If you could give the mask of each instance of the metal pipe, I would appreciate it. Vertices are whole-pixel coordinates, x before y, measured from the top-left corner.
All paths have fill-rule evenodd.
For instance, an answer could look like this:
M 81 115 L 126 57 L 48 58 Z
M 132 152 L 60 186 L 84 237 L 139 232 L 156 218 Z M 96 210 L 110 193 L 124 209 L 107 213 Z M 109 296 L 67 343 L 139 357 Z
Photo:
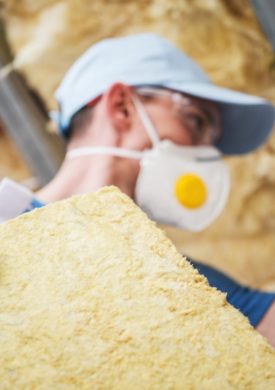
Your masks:
M 54 176 L 64 157 L 64 143 L 57 135 L 49 134 L 46 130 L 46 125 L 48 120 L 47 116 L 30 92 L 22 77 L 16 71 L 12 71 L 0 80 L 0 117 L 5 129 L 14 141 L 23 158 L 41 185 L 45 184 Z M 2 68 L 13 60 L 5 37 L 3 25 L 0 22 L 0 67 Z

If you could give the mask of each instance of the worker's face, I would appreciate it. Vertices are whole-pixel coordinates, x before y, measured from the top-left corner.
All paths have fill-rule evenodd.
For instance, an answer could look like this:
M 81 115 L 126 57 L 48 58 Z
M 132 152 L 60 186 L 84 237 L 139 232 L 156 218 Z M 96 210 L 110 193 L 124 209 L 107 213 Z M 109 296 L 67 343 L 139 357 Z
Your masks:
M 133 101 L 133 93 L 141 101 L 160 139 L 167 139 L 179 145 L 191 146 L 204 145 L 210 145 L 218 139 L 220 134 L 220 120 L 217 106 L 212 102 L 201 99 L 190 97 L 164 90 L 149 91 L 149 89 L 136 92 L 124 84 L 116 83 L 109 88 L 95 107 L 95 113 L 92 123 L 93 142 L 88 138 L 81 140 L 84 146 L 111 146 L 119 148 L 141 151 L 152 147 L 151 141 Z M 138 160 L 127 158 L 118 158 L 111 165 L 115 179 L 105 184 L 116 185 L 129 195 L 133 197 L 137 178 L 140 167 Z
M 220 121 L 219 112 L 216 104 L 207 100 L 201 99 L 162 89 L 154 89 L 144 88 L 134 91 L 130 88 L 120 83 L 116 83 L 104 94 L 100 105 L 104 108 L 102 112 L 111 124 L 113 131 L 117 133 L 119 142 L 116 146 L 138 150 L 143 150 L 152 146 L 150 140 L 133 102 L 133 94 L 135 94 L 142 103 L 160 139 L 168 139 L 179 145 L 191 146 L 204 145 L 211 145 L 216 142 L 220 135 Z
M 138 97 L 145 101 L 144 105 L 152 121 L 160 139 L 168 139 L 179 145 L 190 146 L 212 145 L 220 138 L 220 119 L 217 106 L 212 102 L 205 100 L 166 90 L 152 90 L 144 88 L 138 91 Z

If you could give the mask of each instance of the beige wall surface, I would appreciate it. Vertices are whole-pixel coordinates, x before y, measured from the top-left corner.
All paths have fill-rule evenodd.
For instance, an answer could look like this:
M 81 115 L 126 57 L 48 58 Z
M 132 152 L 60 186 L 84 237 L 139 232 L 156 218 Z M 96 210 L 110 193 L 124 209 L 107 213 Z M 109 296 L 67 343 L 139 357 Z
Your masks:
M 248 0 L 151 0 L 129 1 L 117 0 L 111 1 L 69 0 L 65 1 L 51 0 L 20 0 L 3 0 L 7 34 L 16 59 L 16 66 L 23 72 L 31 86 L 38 90 L 50 109 L 55 107 L 53 92 L 70 64 L 88 47 L 94 42 L 104 37 L 124 35 L 144 31 L 153 31 L 169 39 L 193 58 L 197 60 L 213 81 L 220 85 L 259 95 L 275 101 L 275 59 L 270 45 L 262 33 Z M 274 204 L 275 184 L 275 136 L 273 135 L 268 144 L 256 152 L 244 158 L 233 158 L 228 161 L 232 174 L 232 188 L 228 207 L 214 224 L 202 233 L 195 235 L 168 229 L 176 244 L 182 252 L 215 265 L 245 283 L 264 288 L 275 288 L 275 208 Z

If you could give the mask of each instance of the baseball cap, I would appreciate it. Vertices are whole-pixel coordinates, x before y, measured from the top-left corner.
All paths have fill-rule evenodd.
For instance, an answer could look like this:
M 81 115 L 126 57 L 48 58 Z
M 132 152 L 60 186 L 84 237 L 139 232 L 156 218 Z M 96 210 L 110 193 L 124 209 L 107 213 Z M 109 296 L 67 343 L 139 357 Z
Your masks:
M 271 103 L 262 98 L 219 87 L 213 84 L 199 66 L 186 55 L 165 39 L 152 33 L 144 33 L 125 37 L 105 39 L 95 44 L 82 54 L 67 72 L 64 78 L 56 92 L 55 97 L 59 104 L 59 112 L 55 114 L 55 119 L 63 136 L 67 136 L 72 117 L 82 108 L 91 101 L 102 94 L 112 83 L 121 82 L 133 87 L 146 86 L 165 88 L 177 91 L 216 102 L 220 110 L 221 116 L 222 134 L 216 145 L 224 154 L 242 154 L 253 150 L 265 142 L 274 125 L 275 109 Z

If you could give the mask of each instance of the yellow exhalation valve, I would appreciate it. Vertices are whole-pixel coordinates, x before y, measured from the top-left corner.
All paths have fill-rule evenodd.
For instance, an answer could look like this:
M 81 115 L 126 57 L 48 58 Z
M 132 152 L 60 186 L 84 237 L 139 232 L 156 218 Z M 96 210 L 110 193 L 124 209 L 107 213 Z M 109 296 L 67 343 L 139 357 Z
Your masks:
M 206 200 L 207 196 L 207 190 L 205 185 L 201 178 L 197 175 L 192 173 L 187 173 L 177 178 L 174 189 L 174 193 L 177 199 L 181 205 L 187 208 L 193 209 L 198 208 L 204 204 Z

